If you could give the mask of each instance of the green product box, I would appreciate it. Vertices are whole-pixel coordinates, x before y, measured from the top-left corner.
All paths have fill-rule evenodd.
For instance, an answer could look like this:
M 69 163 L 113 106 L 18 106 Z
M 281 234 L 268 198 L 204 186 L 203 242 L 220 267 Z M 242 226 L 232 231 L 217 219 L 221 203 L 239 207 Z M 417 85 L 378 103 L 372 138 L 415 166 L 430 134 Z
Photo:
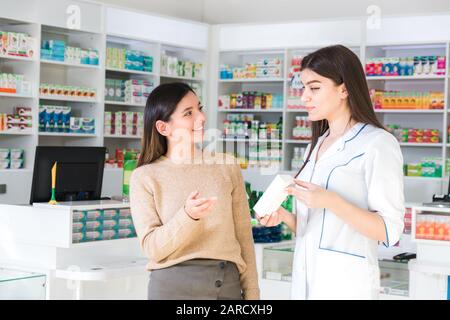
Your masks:
M 129 183 L 132 171 L 136 168 L 137 164 L 137 160 L 133 159 L 134 160 L 124 160 L 123 169 L 123 196 L 128 198 L 129 194 Z

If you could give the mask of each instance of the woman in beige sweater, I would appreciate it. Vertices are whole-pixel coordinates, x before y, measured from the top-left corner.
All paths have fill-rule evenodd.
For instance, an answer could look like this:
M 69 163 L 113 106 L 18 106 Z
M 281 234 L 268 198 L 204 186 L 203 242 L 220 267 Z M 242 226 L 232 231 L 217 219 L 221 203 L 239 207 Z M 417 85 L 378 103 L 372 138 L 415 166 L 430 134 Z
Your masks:
M 229 157 L 211 155 L 196 148 L 196 143 L 203 140 L 205 117 L 196 94 L 188 85 L 181 83 L 162 84 L 152 91 L 145 107 L 142 149 L 137 169 L 133 171 L 130 181 L 130 199 L 132 216 L 141 246 L 149 261 L 147 269 L 151 271 L 148 289 L 148 299 L 259 299 L 259 291 L 249 209 L 239 165 Z

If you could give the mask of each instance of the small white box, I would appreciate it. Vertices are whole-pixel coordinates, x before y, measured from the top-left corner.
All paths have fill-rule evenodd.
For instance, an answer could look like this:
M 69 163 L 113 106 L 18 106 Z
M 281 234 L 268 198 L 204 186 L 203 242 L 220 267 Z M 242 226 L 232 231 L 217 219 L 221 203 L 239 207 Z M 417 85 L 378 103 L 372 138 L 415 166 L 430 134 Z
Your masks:
M 253 208 L 257 215 L 260 217 L 270 214 L 278 209 L 281 205 L 288 195 L 285 191 L 286 187 L 293 183 L 293 177 L 288 175 L 277 175 L 259 200 Z

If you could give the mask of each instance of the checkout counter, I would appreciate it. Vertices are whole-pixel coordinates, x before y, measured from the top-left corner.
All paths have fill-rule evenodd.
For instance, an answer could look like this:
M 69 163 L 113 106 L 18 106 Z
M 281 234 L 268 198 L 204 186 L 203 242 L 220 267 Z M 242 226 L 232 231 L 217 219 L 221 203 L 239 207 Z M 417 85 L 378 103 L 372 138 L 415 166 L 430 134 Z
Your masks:
M 129 204 L 118 201 L 108 200 L 106 201 L 82 201 L 62 203 L 51 205 L 44 203 L 36 203 L 32 205 L 0 205 L 0 292 L 9 292 L 6 298 L 55 299 L 147 299 L 148 272 L 145 267 L 147 260 L 142 253 L 132 223 Z M 23 296 L 27 292 L 32 292 L 31 296 Z M 41 290 L 45 282 L 45 291 Z

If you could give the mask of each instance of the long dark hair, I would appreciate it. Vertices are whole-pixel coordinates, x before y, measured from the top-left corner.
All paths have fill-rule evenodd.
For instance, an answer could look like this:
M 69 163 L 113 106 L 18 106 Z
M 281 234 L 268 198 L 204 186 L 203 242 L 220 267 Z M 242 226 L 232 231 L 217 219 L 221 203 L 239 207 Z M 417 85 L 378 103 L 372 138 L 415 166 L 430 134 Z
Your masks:
M 357 55 L 345 46 L 339 45 L 335 45 L 322 48 L 314 52 L 309 54 L 302 59 L 301 70 L 308 69 L 316 73 L 333 81 L 336 85 L 340 85 L 344 83 L 348 94 L 348 104 L 350 109 L 351 117 L 355 121 L 373 125 L 373 126 L 384 129 L 384 128 L 377 118 L 370 98 L 364 70 Z M 329 126 L 328 121 L 325 119 L 312 122 L 312 137 L 311 146 L 307 156 L 306 160 L 296 175 L 297 176 L 303 169 L 309 160 L 313 150 L 317 143 L 319 138 L 328 130 Z
M 176 83 L 162 84 L 157 87 L 152 91 L 147 100 L 144 113 L 144 129 L 142 141 L 142 149 L 138 160 L 137 167 L 151 163 L 167 153 L 168 146 L 167 142 L 167 138 L 159 133 L 156 128 L 156 122 L 159 120 L 166 122 L 170 121 L 170 117 L 174 112 L 179 102 L 190 92 L 195 93 L 193 89 L 188 85 L 177 81 Z

